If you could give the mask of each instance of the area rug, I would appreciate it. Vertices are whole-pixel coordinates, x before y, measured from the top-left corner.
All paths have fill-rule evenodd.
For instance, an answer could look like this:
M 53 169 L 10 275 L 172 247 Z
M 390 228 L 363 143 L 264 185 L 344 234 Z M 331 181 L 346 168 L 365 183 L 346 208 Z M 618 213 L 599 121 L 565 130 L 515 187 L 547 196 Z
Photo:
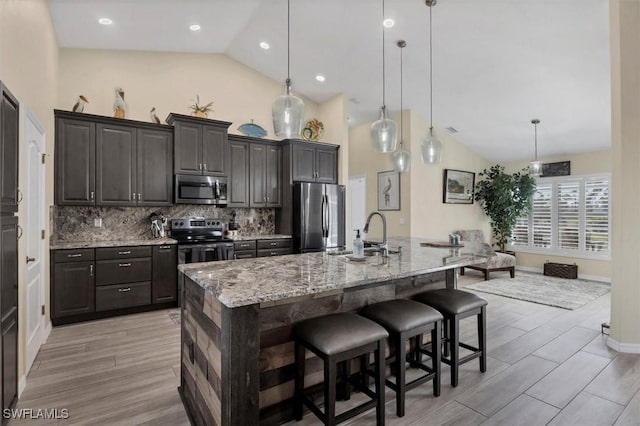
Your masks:
M 576 309 L 609 292 L 611 288 L 609 284 L 579 279 L 566 279 L 546 276 L 538 274 L 517 271 L 515 278 L 500 278 L 469 285 L 465 288 L 531 302 L 572 310 Z

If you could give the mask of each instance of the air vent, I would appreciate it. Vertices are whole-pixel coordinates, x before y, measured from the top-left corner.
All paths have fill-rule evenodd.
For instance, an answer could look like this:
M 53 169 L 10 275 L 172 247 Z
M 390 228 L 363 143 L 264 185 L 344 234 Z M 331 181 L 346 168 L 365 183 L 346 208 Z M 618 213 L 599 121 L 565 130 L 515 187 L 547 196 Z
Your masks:
M 454 134 L 458 133 L 458 130 L 451 126 L 447 127 L 446 129 L 450 134 Z

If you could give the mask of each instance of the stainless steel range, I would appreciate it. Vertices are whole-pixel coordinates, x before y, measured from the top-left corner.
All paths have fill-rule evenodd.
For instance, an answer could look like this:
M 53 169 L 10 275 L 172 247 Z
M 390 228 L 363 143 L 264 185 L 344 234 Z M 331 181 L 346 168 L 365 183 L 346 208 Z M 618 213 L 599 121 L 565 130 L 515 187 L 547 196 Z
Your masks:
M 178 260 L 179 264 L 227 260 L 233 259 L 233 241 L 224 237 L 225 229 L 227 224 L 219 219 L 205 218 L 179 218 L 171 220 L 171 237 L 178 241 Z

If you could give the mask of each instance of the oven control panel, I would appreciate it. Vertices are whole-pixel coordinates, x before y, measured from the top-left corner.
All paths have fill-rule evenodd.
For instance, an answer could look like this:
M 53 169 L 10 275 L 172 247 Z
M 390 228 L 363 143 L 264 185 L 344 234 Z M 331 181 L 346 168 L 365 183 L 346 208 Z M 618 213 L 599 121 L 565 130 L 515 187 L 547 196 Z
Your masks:
M 171 229 L 175 230 L 212 229 L 224 229 L 227 223 L 218 219 L 188 218 L 182 219 L 171 219 Z

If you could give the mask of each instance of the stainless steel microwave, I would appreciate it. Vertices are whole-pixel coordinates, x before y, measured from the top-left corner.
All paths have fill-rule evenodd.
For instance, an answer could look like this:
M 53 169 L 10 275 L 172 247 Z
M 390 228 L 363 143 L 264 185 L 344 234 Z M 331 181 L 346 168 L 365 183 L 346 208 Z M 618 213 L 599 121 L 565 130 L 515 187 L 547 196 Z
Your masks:
M 175 174 L 175 204 L 204 204 L 224 206 L 227 204 L 227 177 L 188 175 Z

